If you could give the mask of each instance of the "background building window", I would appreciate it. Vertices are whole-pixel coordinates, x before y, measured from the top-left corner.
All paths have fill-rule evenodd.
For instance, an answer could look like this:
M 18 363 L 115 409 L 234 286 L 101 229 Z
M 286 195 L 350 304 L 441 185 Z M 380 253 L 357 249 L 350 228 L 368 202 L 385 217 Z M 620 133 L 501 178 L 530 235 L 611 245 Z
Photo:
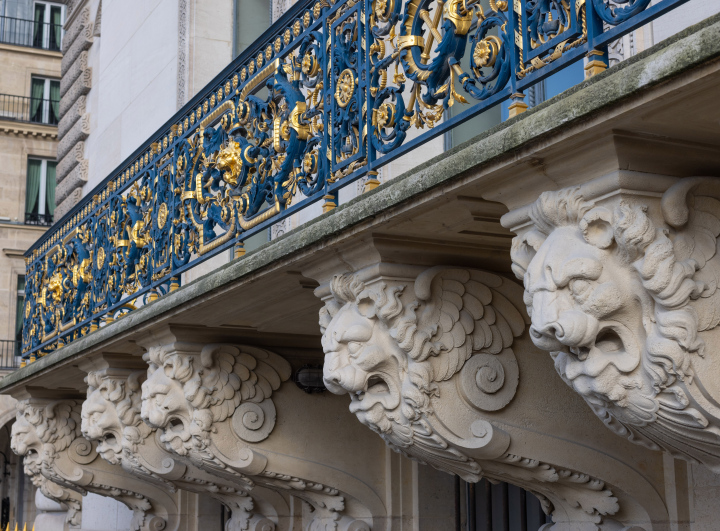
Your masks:
M 33 122 L 55 125 L 59 122 L 60 81 L 37 77 L 32 77 L 31 87 L 30 120 Z
M 235 0 L 234 43 L 234 56 L 236 56 L 246 49 L 265 31 L 270 27 L 270 3 L 266 0 Z
M 34 5 L 34 11 L 33 46 L 45 49 L 60 51 L 62 39 L 62 28 L 64 21 L 64 12 L 62 5 L 36 1 Z
M 29 224 L 34 224 L 47 225 L 52 224 L 55 207 L 56 163 L 52 161 L 37 159 L 28 159 L 26 198 L 25 222 Z

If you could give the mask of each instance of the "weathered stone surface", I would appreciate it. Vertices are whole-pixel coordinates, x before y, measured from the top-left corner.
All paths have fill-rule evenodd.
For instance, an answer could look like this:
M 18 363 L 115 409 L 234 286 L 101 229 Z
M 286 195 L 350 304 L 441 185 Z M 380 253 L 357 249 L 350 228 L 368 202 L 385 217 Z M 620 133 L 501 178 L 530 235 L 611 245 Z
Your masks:
M 79 58 L 83 51 L 88 50 L 92 45 L 93 41 L 92 28 L 92 24 L 87 24 L 81 33 L 64 54 L 61 65 L 61 69 L 63 77 L 68 72 Z
M 60 140 L 58 144 L 58 158 L 61 159 L 65 157 L 78 143 L 84 141 L 88 136 L 90 132 L 90 114 L 84 114 L 81 119 L 77 120 L 73 126 Z
M 66 53 L 89 22 L 90 12 L 90 6 L 86 6 L 77 17 L 75 17 L 70 26 L 66 28 L 63 40 L 62 47 L 63 53 Z M 70 7 L 68 11 L 72 11 Z M 71 16 L 70 12 L 67 16 Z
M 690 69 L 706 64 L 720 56 L 720 16 L 715 16 L 674 36 L 654 47 L 627 60 L 614 68 L 592 78 L 532 109 L 491 129 L 469 141 L 354 199 L 261 247 L 256 251 L 226 265 L 107 326 L 48 355 L 0 380 L 0 389 L 9 388 L 29 377 L 46 371 L 56 363 L 73 358 L 93 346 L 157 318 L 230 283 L 253 274 L 267 266 L 293 256 L 363 222 L 378 218 L 395 207 L 435 188 L 452 182 L 471 169 L 485 166 L 491 162 L 509 156 L 538 139 L 588 120 L 599 112 L 666 81 L 677 78 Z
M 83 51 L 67 72 L 62 77 L 60 83 L 60 97 L 63 98 L 75 81 L 88 67 L 88 51 Z
M 65 200 L 56 207 L 55 214 L 55 219 L 60 219 L 68 212 L 79 202 L 82 197 L 82 189 L 77 188 L 71 192 Z
M 81 96 L 85 95 L 90 91 L 92 84 L 92 69 L 87 67 L 83 72 L 75 81 L 63 98 L 60 100 L 60 109 L 59 109 L 61 118 L 68 112 L 73 105 Z
M 84 142 L 79 142 L 73 146 L 70 150 L 59 162 L 56 169 L 56 179 L 59 184 L 72 170 L 78 163 L 84 160 Z
M 75 168 L 56 186 L 56 204 L 61 204 L 75 189 L 82 188 L 87 181 L 89 161 L 85 160 L 76 165 Z
M 81 95 L 72 106 L 61 118 L 58 125 L 58 138 L 62 139 L 74 125 L 76 121 L 80 119 L 80 117 L 84 115 L 86 110 L 86 95 Z
M 720 272 L 720 178 L 685 178 L 668 187 L 659 200 L 655 191 L 658 178 L 646 178 L 648 193 L 642 196 L 643 180 L 637 176 L 633 195 L 620 192 L 607 199 L 593 197 L 593 180 L 580 187 L 544 192 L 526 213 L 530 224 L 516 230 L 518 234 L 513 243 L 513 271 L 525 284 L 525 300 L 532 318 L 531 337 L 537 346 L 551 353 L 558 373 L 614 432 L 650 448 L 661 448 L 675 457 L 702 463 L 717 473 L 720 468 L 720 421 L 706 401 L 720 377 L 720 364 L 704 355 L 720 348 L 712 332 L 720 323 L 720 292 L 717 285 Z

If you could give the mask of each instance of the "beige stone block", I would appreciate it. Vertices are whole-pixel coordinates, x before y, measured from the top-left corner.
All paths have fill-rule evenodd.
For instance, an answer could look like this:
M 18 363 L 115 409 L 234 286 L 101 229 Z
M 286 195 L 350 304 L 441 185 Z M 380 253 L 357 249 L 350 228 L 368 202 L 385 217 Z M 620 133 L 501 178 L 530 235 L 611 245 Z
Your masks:
M 82 73 L 74 82 L 60 102 L 59 110 L 61 118 L 70 109 L 77 99 L 86 94 L 90 91 L 92 84 L 92 68 L 87 68 Z
M 57 205 L 55 212 L 55 219 L 59 220 L 68 212 L 79 202 L 82 197 L 82 189 L 78 188 L 75 188 L 62 203 Z
M 88 51 L 83 51 L 78 58 L 72 65 L 67 72 L 62 75 L 60 86 L 60 98 L 64 97 L 75 81 L 88 67 Z
M 75 41 L 76 39 L 85 28 L 89 21 L 90 17 L 90 6 L 86 6 L 78 16 L 73 19 L 69 26 L 66 25 L 63 39 L 62 48 L 63 52 L 66 53 Z M 67 16 L 71 16 L 69 12 Z
M 70 69 L 79 57 L 82 52 L 87 50 L 91 47 L 93 43 L 92 24 L 89 24 L 84 27 L 82 32 L 69 48 L 64 54 L 62 59 L 61 66 L 62 75 L 65 75 Z
M 58 158 L 62 159 L 73 147 L 87 138 L 90 132 L 90 115 L 85 113 L 80 120 L 76 121 L 74 125 L 60 140 L 58 144 Z
M 82 188 L 87 181 L 89 161 L 85 160 L 76 165 L 75 168 L 56 186 L 56 204 L 61 204 L 66 198 L 70 196 L 75 189 Z
M 56 172 L 57 183 L 62 181 L 78 163 L 84 160 L 84 142 L 80 142 L 75 144 L 68 154 L 59 161 Z
M 58 138 L 62 139 L 80 117 L 85 114 L 86 106 L 86 95 L 81 95 L 72 106 L 60 119 L 58 126 Z

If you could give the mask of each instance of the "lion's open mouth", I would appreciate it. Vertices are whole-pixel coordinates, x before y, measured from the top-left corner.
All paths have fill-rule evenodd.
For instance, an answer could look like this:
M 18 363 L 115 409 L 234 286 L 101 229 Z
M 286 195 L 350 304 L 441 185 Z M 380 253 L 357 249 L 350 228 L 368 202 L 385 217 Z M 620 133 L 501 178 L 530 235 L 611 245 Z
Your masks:
M 637 341 L 630 329 L 619 323 L 614 322 L 603 324 L 591 346 L 572 347 L 568 349 L 580 363 L 570 363 L 567 369 L 567 376 L 572 379 L 581 374 L 594 377 L 598 376 L 608 365 L 614 365 L 620 372 L 627 373 L 636 368 L 640 360 L 640 353 Z
M 178 433 L 184 431 L 184 424 L 179 418 L 173 417 L 168 420 L 167 431 L 174 432 Z
M 362 389 L 355 392 L 353 398 L 350 408 L 351 412 L 355 413 L 359 411 L 367 411 L 377 404 L 381 404 L 384 409 L 394 409 L 398 405 L 400 398 L 400 393 L 398 388 L 388 376 L 379 374 L 373 374 L 368 376 Z
M 368 393 L 377 394 L 385 394 L 390 392 L 389 386 L 383 378 L 377 375 L 372 375 L 368 380 L 366 387 Z

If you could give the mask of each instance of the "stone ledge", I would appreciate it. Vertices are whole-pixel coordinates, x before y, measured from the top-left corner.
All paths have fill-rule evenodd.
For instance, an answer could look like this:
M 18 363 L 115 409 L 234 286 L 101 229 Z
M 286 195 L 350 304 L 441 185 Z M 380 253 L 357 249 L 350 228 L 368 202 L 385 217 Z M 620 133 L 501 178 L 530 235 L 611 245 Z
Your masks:
M 53 58 L 62 59 L 62 53 L 57 51 L 45 50 L 40 48 L 36 48 L 27 46 L 20 46 L 1 43 L 0 46 L 0 50 L 9 51 L 17 53 L 24 53 L 32 55 L 36 55 Z
M 0 381 L 0 388 L 6 392 L 25 380 L 49 369 L 59 362 L 79 357 L 86 350 L 125 334 L 200 297 L 289 257 L 300 254 L 357 225 L 377 217 L 410 200 L 457 179 L 465 172 L 511 156 L 521 149 L 573 125 L 581 124 L 608 108 L 619 104 L 638 94 L 679 76 L 690 69 L 709 63 L 720 57 L 720 15 L 716 15 L 694 26 L 605 72 L 508 121 L 372 190 L 264 245 L 255 251 L 235 260 L 161 298 L 17 371 Z
M 57 127 L 46 125 L 0 120 L 0 133 L 46 138 L 50 140 L 54 140 L 58 138 Z

